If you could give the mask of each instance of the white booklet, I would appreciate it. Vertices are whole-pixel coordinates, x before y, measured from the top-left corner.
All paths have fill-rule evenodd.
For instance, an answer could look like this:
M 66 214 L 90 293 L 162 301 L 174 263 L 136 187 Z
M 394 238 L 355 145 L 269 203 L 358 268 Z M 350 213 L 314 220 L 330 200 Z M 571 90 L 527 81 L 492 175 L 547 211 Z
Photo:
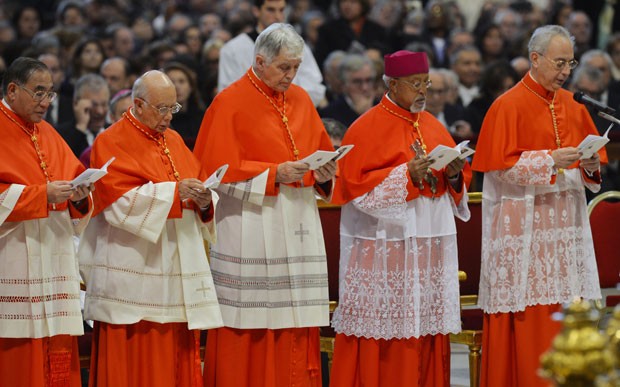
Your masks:
M 469 140 L 465 140 L 461 142 L 455 147 L 462 153 L 457 157 L 462 160 L 468 157 L 474 153 L 475 153 L 475 150 L 469 147 L 468 146 L 468 145 L 470 141 Z
M 225 164 L 220 167 L 211 175 L 203 182 L 203 186 L 208 189 L 210 188 L 213 189 L 217 188 L 220 184 L 229 166 L 228 164 Z
M 73 188 L 84 185 L 87 186 L 95 182 L 100 179 L 107 174 L 107 168 L 115 159 L 115 157 L 111 157 L 100 169 L 94 168 L 90 168 L 86 170 L 79 175 L 70 182 L 72 187 Z
M 467 146 L 470 140 L 466 140 L 453 147 L 443 145 L 439 145 L 432 150 L 427 156 L 435 161 L 431 164 L 431 168 L 435 170 L 440 170 L 457 158 L 464 159 L 468 156 L 474 153 L 475 151 Z
M 330 151 L 318 150 L 300 161 L 308 164 L 311 171 L 319 168 L 328 162 L 333 160 L 336 161 L 340 159 L 346 155 L 354 146 L 353 144 L 349 144 L 341 147 L 334 151 Z
M 612 123 L 604 134 L 603 136 L 591 135 L 591 134 L 584 138 L 584 140 L 578 145 L 578 149 L 582 154 L 581 159 L 586 159 L 590 158 L 604 146 L 609 142 L 608 134 L 614 124 Z

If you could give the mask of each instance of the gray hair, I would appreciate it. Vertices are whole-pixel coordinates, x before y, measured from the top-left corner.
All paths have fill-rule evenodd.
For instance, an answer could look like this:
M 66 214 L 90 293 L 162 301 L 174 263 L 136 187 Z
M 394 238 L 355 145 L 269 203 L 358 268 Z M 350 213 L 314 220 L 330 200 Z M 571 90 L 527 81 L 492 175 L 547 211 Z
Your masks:
M 73 100 L 76 101 L 80 100 L 87 91 L 94 92 L 98 92 L 102 90 L 106 90 L 109 94 L 109 88 L 107 83 L 103 77 L 97 74 L 89 73 L 79 78 L 76 83 L 73 96 Z
M 592 59 L 599 56 L 604 58 L 610 68 L 613 66 L 613 62 L 611 57 L 606 51 L 599 49 L 591 49 L 582 54 L 581 59 L 580 57 L 580 62 L 585 64 L 587 63 Z
M 349 74 L 361 70 L 364 66 L 368 66 L 371 68 L 373 77 L 376 76 L 376 71 L 373 61 L 367 57 L 361 55 L 355 54 L 348 54 L 343 60 L 340 65 L 338 70 L 340 79 L 347 83 Z
M 343 137 L 347 129 L 346 125 L 339 121 L 335 119 L 329 118 L 322 118 L 321 120 L 323 124 L 328 135 L 333 138 L 342 140 Z
M 334 50 L 328 55 L 324 61 L 323 66 L 323 71 L 326 72 L 331 72 L 332 68 L 332 64 L 337 61 L 338 66 L 340 65 L 346 56 L 347 55 L 345 51 L 339 50 Z
M 597 68 L 585 65 L 580 65 L 574 72 L 571 82 L 571 85 L 576 87 L 578 82 L 583 79 L 587 79 L 599 85 L 601 89 L 604 89 L 604 85 L 603 72 Z
M 382 79 L 386 87 L 389 89 L 389 84 L 392 79 L 395 79 L 392 77 L 388 76 L 384 74 L 382 77 Z
M 462 45 L 464 46 L 457 47 L 452 53 L 449 58 L 450 64 L 451 66 L 455 64 L 459 59 L 460 56 L 462 52 L 475 52 L 479 54 L 481 57 L 480 51 L 476 46 L 472 45 Z
M 458 75 L 452 70 L 443 68 L 440 68 L 436 71 L 442 74 L 446 83 L 447 87 L 454 90 L 458 89 L 459 81 Z
M 528 44 L 528 54 L 535 52 L 542 53 L 542 54 L 546 53 L 549 43 L 553 37 L 558 36 L 564 37 L 569 40 L 574 48 L 574 39 L 571 35 L 566 28 L 558 25 L 547 25 L 538 28 L 535 30 Z
M 497 11 L 494 16 L 493 20 L 493 24 L 500 25 L 506 17 L 513 16 L 515 19 L 517 23 L 517 27 L 520 28 L 523 22 L 523 19 L 521 15 L 517 12 L 510 8 L 502 8 Z
M 264 56 L 268 64 L 284 50 L 291 56 L 301 59 L 304 48 L 304 42 L 302 38 L 290 24 L 280 23 L 274 23 L 260 33 L 256 41 L 254 51 L 254 59 L 258 55 Z M 254 60 L 254 66 L 256 61 Z

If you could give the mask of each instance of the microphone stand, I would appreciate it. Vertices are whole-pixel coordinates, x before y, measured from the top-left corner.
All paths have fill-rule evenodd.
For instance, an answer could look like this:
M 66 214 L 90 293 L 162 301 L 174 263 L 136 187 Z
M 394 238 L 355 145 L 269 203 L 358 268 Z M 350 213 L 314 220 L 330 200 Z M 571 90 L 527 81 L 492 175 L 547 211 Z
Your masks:
M 612 127 L 614 123 L 620 125 L 620 120 L 617 118 L 613 116 L 602 111 L 600 111 L 596 114 L 602 118 L 603 118 L 611 122 L 613 122 L 612 123 L 608 130 Z

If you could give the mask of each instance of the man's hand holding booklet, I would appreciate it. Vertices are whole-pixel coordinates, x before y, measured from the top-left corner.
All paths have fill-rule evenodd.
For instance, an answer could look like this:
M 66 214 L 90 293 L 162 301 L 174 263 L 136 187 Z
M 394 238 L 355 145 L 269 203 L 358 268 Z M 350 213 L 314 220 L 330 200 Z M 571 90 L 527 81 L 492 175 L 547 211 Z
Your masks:
M 107 174 L 107 167 L 116 159 L 113 157 L 105 163 L 101 168 L 90 168 L 81 173 L 81 174 L 71 181 L 71 186 L 74 188 L 80 186 L 88 186 L 93 183 L 100 179 Z
M 208 189 L 217 189 L 220 184 L 229 166 L 228 164 L 225 164 L 221 166 L 211 175 L 203 182 L 203 186 Z
M 430 167 L 435 170 L 439 170 L 443 168 L 458 157 L 460 159 L 464 159 L 475 152 L 472 148 L 468 147 L 469 140 L 465 140 L 460 143 L 454 147 L 451 147 L 443 145 L 439 145 L 432 150 L 428 155 L 430 159 L 434 160 Z
M 340 146 L 337 150 L 333 151 L 329 151 L 319 150 L 299 161 L 309 164 L 310 170 L 315 170 L 319 168 L 330 161 L 336 161 L 340 159 L 346 155 L 355 145 L 351 144 L 350 145 Z
M 609 142 L 608 134 L 613 125 L 613 122 L 604 134 L 603 136 L 591 135 L 586 136 L 583 141 L 579 144 L 577 148 L 582 154 L 581 159 L 588 159 L 592 157 L 599 150 Z

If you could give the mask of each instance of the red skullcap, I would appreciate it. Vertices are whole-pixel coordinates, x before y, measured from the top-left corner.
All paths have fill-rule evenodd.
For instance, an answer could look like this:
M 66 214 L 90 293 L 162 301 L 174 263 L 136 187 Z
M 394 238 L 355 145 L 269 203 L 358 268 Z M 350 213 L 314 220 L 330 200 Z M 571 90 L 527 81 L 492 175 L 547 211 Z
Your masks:
M 384 56 L 385 75 L 394 78 L 406 76 L 414 74 L 429 73 L 429 67 L 427 55 L 425 52 L 414 52 L 403 50 Z

